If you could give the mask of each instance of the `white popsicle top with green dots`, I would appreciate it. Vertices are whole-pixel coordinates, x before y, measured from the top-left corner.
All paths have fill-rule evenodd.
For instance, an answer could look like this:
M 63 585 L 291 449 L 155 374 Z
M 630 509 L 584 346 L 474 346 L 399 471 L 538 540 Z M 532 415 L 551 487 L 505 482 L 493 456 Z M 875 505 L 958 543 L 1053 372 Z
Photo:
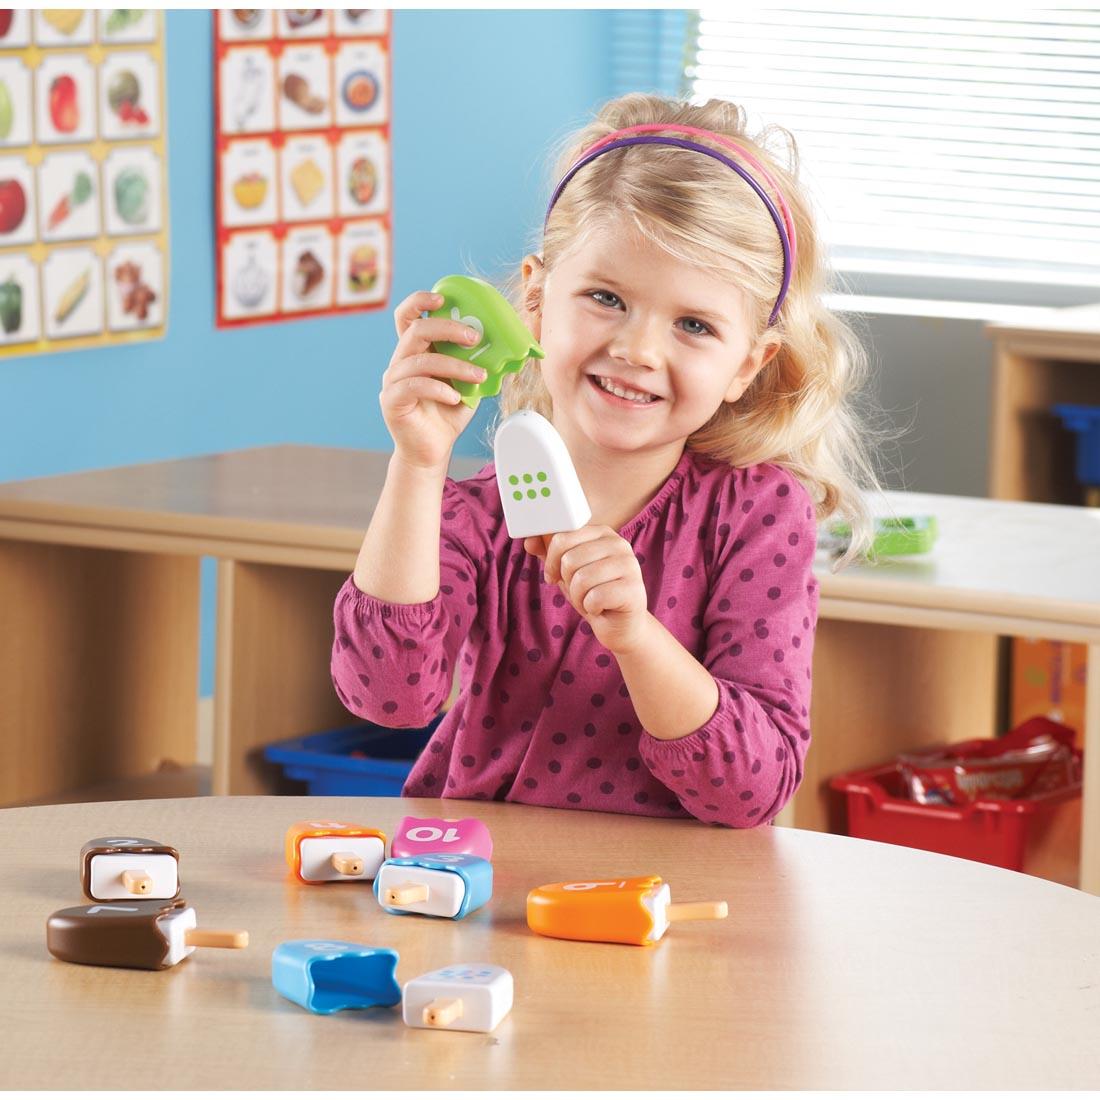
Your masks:
M 504 420 L 497 431 L 494 442 L 495 469 L 508 532 L 514 538 L 576 530 L 591 520 L 591 511 L 564 442 L 550 422 L 536 412 L 524 410 L 512 414 Z

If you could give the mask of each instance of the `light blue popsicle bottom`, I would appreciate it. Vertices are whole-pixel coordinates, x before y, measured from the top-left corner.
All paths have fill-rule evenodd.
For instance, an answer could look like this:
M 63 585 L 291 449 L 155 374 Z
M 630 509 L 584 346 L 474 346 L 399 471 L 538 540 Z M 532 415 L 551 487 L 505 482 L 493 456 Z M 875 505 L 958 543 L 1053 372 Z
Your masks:
M 347 1009 L 360 1009 L 380 1005 L 393 1006 L 401 1001 L 401 991 L 395 976 L 398 955 L 394 950 L 336 941 L 289 941 L 278 946 L 272 954 L 272 984 L 282 996 L 317 1014 L 328 1014 Z

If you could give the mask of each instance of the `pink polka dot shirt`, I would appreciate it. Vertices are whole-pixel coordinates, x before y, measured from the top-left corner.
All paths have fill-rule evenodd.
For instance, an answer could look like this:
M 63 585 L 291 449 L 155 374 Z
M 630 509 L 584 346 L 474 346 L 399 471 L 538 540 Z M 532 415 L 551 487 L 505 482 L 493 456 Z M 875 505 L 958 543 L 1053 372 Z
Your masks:
M 718 709 L 705 724 L 678 740 L 658 740 L 642 729 L 616 662 L 557 588 L 544 582 L 540 562 L 507 534 L 492 463 L 466 481 L 446 480 L 442 503 L 440 592 L 429 602 L 408 605 L 385 602 L 360 592 L 349 577 L 336 598 L 332 675 L 339 697 L 350 711 L 382 725 L 405 728 L 426 727 L 450 693 L 455 667 L 459 672 L 459 693 L 407 778 L 405 796 L 495 800 L 666 817 L 688 817 L 736 828 L 771 822 L 800 784 L 809 740 L 808 715 L 818 584 L 812 572 L 817 525 L 808 492 L 787 470 L 771 464 L 737 469 L 686 450 L 674 470 L 647 506 L 618 532 L 631 544 L 641 567 L 651 612 L 713 675 L 720 691 Z

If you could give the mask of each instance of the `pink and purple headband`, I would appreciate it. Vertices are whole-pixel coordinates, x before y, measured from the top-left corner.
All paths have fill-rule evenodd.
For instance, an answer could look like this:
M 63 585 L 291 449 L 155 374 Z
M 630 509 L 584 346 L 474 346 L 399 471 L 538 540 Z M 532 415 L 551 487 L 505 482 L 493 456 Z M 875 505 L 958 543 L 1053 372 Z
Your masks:
M 722 135 L 700 128 L 667 124 L 645 124 L 615 131 L 586 148 L 557 185 L 549 202 L 544 225 L 566 185 L 578 171 L 597 157 L 614 149 L 637 145 L 653 144 L 679 147 L 710 156 L 728 166 L 750 185 L 766 207 L 776 227 L 783 253 L 783 275 L 781 287 L 768 321 L 769 326 L 774 324 L 787 294 L 797 253 L 794 222 L 789 209 L 776 182 L 763 165 L 744 148 Z M 746 168 L 716 150 L 697 142 L 673 137 L 653 135 L 652 131 L 665 131 L 705 137 L 735 152 L 756 170 L 774 191 L 778 207 Z

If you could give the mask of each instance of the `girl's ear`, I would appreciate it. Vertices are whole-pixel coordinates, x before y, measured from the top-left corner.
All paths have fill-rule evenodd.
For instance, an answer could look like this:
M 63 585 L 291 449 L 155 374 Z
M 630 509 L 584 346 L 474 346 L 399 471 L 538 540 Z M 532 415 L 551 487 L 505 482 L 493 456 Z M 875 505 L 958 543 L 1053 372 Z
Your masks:
M 522 262 L 521 268 L 523 284 L 523 304 L 529 325 L 536 340 L 541 340 L 541 331 L 542 309 L 545 269 L 542 258 L 534 254 L 529 254 Z
M 733 404 L 740 398 L 756 376 L 776 355 L 782 346 L 778 340 L 764 337 L 754 345 L 734 377 L 722 401 Z

